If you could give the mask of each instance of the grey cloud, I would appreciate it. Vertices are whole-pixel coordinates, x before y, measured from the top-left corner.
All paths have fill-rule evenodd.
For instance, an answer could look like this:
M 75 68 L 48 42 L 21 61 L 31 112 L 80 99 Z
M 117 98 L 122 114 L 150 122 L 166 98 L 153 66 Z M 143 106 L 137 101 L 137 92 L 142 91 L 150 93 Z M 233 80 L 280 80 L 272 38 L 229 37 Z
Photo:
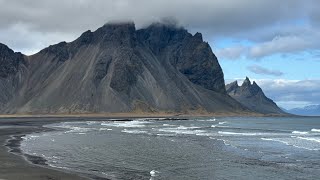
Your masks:
M 281 2 L 274 0 L 258 0 L 254 1 L 250 0 L 200 0 L 196 1 L 188 0 L 163 0 L 159 1 L 153 0 L 138 0 L 134 1 L 130 0 L 97 0 L 93 1 L 89 0 L 83 0 L 79 1 L 73 0 L 66 1 L 62 0 L 50 1 L 52 0 L 36 0 L 32 1 L 20 0 L 1 0 L 1 26 L 7 26 L 14 23 L 21 22 L 30 24 L 36 28 L 43 30 L 77 30 L 80 28 L 92 28 L 92 26 L 100 25 L 107 21 L 114 20 L 126 20 L 131 19 L 137 22 L 139 26 L 161 18 L 170 16 L 175 17 L 184 25 L 196 28 L 215 30 L 217 32 L 238 32 L 238 29 L 247 30 L 302 16 L 304 12 L 304 9 L 308 10 L 308 3 L 297 0 L 292 0 L 289 7 L 287 2 Z
M 268 75 L 275 76 L 282 76 L 284 73 L 280 71 L 276 70 L 272 70 L 256 65 L 252 65 L 254 66 L 248 66 L 247 69 L 252 72 L 256 74 Z
M 194 32 L 199 31 L 204 33 L 206 39 L 225 37 L 238 38 L 246 37 L 248 39 L 256 33 L 268 28 L 276 24 L 286 24 L 303 17 L 309 17 L 311 12 L 318 12 L 313 10 L 319 3 L 314 0 L 307 1 L 295 0 L 291 0 L 289 6 L 287 1 L 267 0 L 200 0 L 196 1 L 190 0 L 115 0 L 80 0 L 57 0 L 53 1 L 49 0 L 35 0 L 31 1 L 23 0 L 0 0 L 0 31 L 8 31 L 13 27 L 19 25 L 25 30 L 37 37 L 32 41 L 40 41 L 47 46 L 49 42 L 57 42 L 62 41 L 64 37 L 73 37 L 89 29 L 93 30 L 109 21 L 116 21 L 133 20 L 136 24 L 138 28 L 145 26 L 154 21 L 158 21 L 166 17 L 175 17 L 179 23 Z M 61 38 L 53 38 L 49 34 L 62 34 Z M 26 40 L 25 44 L 30 47 L 39 48 Z M 0 41 L 12 45 L 7 40 L 1 37 Z M 22 41 L 11 35 L 12 41 Z M 17 47 L 12 48 L 22 49 Z
M 294 107 L 295 106 L 302 105 L 300 106 L 315 104 L 320 104 L 320 91 L 319 93 L 320 85 L 320 80 L 287 80 L 281 79 L 273 80 L 269 80 L 265 79 L 267 80 L 255 80 L 262 89 L 263 89 L 267 96 L 268 96 L 272 99 L 280 104 L 285 105 L 290 108 Z

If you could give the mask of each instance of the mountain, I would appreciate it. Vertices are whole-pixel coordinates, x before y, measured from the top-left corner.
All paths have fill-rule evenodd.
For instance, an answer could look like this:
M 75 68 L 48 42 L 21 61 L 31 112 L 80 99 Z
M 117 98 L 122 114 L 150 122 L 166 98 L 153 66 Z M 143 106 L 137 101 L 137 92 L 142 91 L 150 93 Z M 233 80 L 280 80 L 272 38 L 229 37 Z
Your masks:
M 248 77 L 246 77 L 246 78 L 241 86 L 238 85 L 237 81 L 235 81 L 227 85 L 226 86 L 226 90 L 229 95 L 233 98 L 252 111 L 264 114 L 287 114 L 277 106 L 271 99 L 267 98 L 261 88 L 257 85 L 255 81 L 253 81 L 252 85 Z
M 300 108 L 296 108 L 288 110 L 286 111 L 289 113 L 298 115 L 311 116 L 320 116 L 320 105 L 310 105 L 308 106 L 302 107 Z
M 190 34 L 186 29 L 164 24 L 155 23 L 145 28 L 136 30 L 134 23 L 109 23 L 93 32 L 89 31 L 84 32 L 79 38 L 69 43 L 63 42 L 50 46 L 33 55 L 29 56 L 14 52 L 5 45 L 0 44 L 0 113 L 29 113 L 33 114 L 56 113 L 106 113 L 129 112 L 205 112 L 218 113 L 231 112 L 235 113 L 248 112 L 242 105 L 230 97 L 226 92 L 223 74 L 222 70 L 208 43 L 204 42 L 200 33 Z

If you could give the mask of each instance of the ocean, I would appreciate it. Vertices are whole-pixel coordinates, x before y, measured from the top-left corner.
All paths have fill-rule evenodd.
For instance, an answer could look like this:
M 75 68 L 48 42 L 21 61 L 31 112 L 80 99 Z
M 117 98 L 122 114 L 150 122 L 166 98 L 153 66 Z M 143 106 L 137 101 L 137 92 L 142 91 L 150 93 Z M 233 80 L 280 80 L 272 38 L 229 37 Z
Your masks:
M 54 131 L 30 134 L 24 137 L 20 147 L 24 153 L 45 158 L 49 166 L 81 173 L 86 175 L 109 179 L 149 179 L 153 180 L 162 179 L 241 179 L 246 180 L 273 179 L 319 179 L 320 175 L 320 118 L 290 117 L 213 117 L 209 118 L 189 118 L 187 120 L 149 119 L 134 119 L 123 121 L 110 120 L 100 121 L 94 121 L 90 120 L 78 122 L 65 122 L 46 126 L 55 129 Z

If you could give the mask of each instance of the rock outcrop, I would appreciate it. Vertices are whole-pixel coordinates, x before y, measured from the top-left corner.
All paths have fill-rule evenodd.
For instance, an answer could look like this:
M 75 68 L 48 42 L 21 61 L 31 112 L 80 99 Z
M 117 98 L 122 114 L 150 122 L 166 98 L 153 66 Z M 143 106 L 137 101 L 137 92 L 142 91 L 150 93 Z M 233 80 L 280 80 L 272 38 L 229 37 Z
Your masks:
M 251 110 L 251 111 L 263 114 L 281 114 L 285 115 L 286 113 L 279 108 L 271 99 L 267 98 L 261 88 L 257 85 L 255 81 L 253 81 L 252 85 L 248 77 L 246 77 L 246 78 L 241 86 L 239 86 L 237 81 L 235 81 L 227 85 L 226 86 L 226 90 L 229 95 L 240 103 L 244 106 Z
M 4 108 L 9 101 L 12 100 L 22 87 L 23 82 L 26 80 L 27 73 L 27 69 L 28 63 L 27 65 L 26 57 L 20 53 L 16 53 L 5 45 L 0 43 L 0 110 Z

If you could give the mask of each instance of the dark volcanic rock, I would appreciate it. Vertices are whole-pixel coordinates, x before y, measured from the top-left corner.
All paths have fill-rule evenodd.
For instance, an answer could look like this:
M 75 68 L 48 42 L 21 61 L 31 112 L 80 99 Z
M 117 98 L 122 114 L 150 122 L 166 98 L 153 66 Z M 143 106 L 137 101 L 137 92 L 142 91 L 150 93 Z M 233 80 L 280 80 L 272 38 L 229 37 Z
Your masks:
M 23 55 L 20 53 L 16 53 L 5 45 L 0 43 L 0 77 L 5 78 L 11 75 L 15 75 L 18 72 L 20 64 L 26 64 L 26 62 Z
M 137 81 L 138 77 L 142 72 L 142 64 L 138 56 L 133 52 L 129 50 L 129 51 L 125 52 L 125 51 L 120 54 L 116 57 L 114 58 L 118 59 L 114 64 L 114 69 L 110 84 L 110 87 L 119 92 L 126 92 L 128 95 L 131 86 L 133 86 Z
M 178 112 L 183 113 L 191 111 L 196 112 L 249 112 L 242 105 L 230 97 L 226 92 L 222 70 L 208 43 L 204 42 L 200 32 L 193 35 L 183 28 L 155 23 L 146 28 L 137 31 L 133 23 L 119 23 L 115 24 L 107 24 L 93 32 L 89 31 L 84 32 L 79 38 L 70 43 L 62 42 L 44 49 L 37 54 L 27 57 L 29 64 L 25 71 L 17 70 L 16 60 L 5 60 L 6 68 L 2 69 L 4 76 L 16 73 L 15 77 L 26 77 L 15 81 L 19 80 L 12 93 L 1 93 L 5 100 L 1 101 L 3 105 L 0 109 L 1 113 L 88 113 L 111 112 L 131 112 L 135 111 L 154 112 Z M 2 82 L 3 87 L 8 87 L 8 83 Z M 12 83 L 12 79 L 4 81 Z
M 272 100 L 266 97 L 262 90 L 256 83 L 256 82 L 251 83 L 248 77 L 246 77 L 246 78 L 241 86 L 238 85 L 237 81 L 231 83 L 227 85 L 226 86 L 226 90 L 228 94 L 239 102 L 246 107 L 252 111 L 264 114 L 287 114 L 281 110 Z
M 53 60 L 61 61 L 63 62 L 69 59 L 69 53 L 67 45 L 69 45 L 65 42 L 61 42 L 59 43 L 54 45 L 48 46 L 50 47 L 43 49 L 45 50 L 40 51 L 40 53 L 49 54 L 49 55 L 54 56 Z
M 99 58 L 96 65 L 95 64 L 94 75 L 94 81 L 96 86 L 98 86 L 101 80 L 106 77 L 110 65 L 112 60 L 112 57 L 109 55 L 104 55 L 100 57 Z
M 7 47 L 6 45 L 0 43 L 0 112 L 7 104 L 10 100 L 14 98 L 14 96 L 17 96 L 18 91 L 21 87 L 25 78 L 25 72 L 28 65 L 28 63 L 24 56 L 20 53 L 15 52 Z
M 201 33 L 197 33 L 193 36 L 184 29 L 160 24 L 154 24 L 149 27 L 138 31 L 139 40 L 146 45 L 156 54 L 161 58 L 161 62 L 168 60 L 173 66 L 187 77 L 190 81 L 207 89 L 212 90 L 223 93 L 225 93 L 225 85 L 223 76 L 224 76 L 221 68 L 216 57 L 213 53 L 208 43 L 203 42 Z

